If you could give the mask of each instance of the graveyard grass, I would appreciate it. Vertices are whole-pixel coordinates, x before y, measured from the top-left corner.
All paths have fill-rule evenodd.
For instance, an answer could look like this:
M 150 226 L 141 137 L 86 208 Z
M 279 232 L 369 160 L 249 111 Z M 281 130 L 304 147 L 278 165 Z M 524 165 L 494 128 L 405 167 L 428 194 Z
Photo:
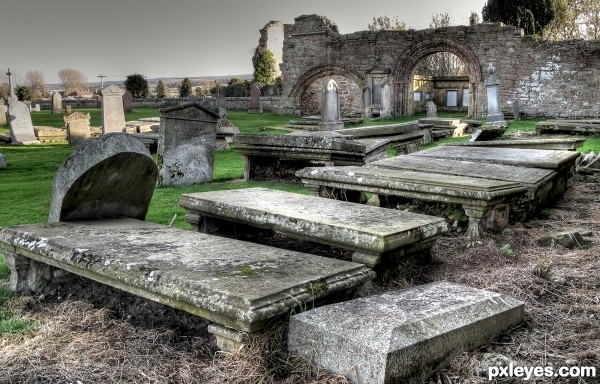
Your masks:
M 215 353 L 214 347 L 206 346 L 207 335 L 181 332 L 183 321 L 194 317 L 185 315 L 171 316 L 171 327 L 155 326 L 127 319 L 127 310 L 116 314 L 103 307 L 96 308 L 83 298 L 41 300 L 37 297 L 12 294 L 6 290 L 9 270 L 0 256 L 0 351 L 11 351 L 0 359 L 0 376 L 22 370 L 26 364 L 31 377 L 50 382 L 100 381 L 214 383 L 282 383 L 286 382 L 345 383 L 345 378 L 325 374 L 304 360 L 288 356 L 284 353 L 285 341 L 281 327 L 268 333 L 266 338 L 253 339 L 250 347 L 237 353 Z M 541 216 L 525 224 L 515 224 L 501 233 L 489 235 L 478 247 L 470 248 L 463 243 L 457 231 L 441 237 L 433 251 L 435 263 L 427 268 L 408 268 L 382 289 L 402 288 L 432 281 L 445 280 L 503 292 L 527 302 L 527 318 L 524 325 L 478 351 L 457 356 L 449 368 L 441 371 L 434 382 L 447 384 L 451 382 L 487 383 L 486 379 L 474 375 L 473 370 L 484 351 L 523 358 L 530 366 L 549 359 L 556 365 L 600 366 L 600 353 L 597 317 L 600 312 L 597 293 L 600 282 L 592 255 L 600 253 L 597 235 L 586 236 L 587 249 L 541 248 L 533 239 L 549 231 L 558 232 L 566 225 L 583 226 L 591 231 L 600 229 L 600 217 L 594 198 L 600 191 L 597 183 L 579 177 L 576 187 L 552 209 L 544 210 Z M 0 227 L 46 221 L 51 194 L 53 174 L 72 151 L 65 142 L 21 147 L 1 146 L 0 150 L 7 158 L 9 168 L 0 172 Z M 216 152 L 214 182 L 186 187 L 160 187 L 155 190 L 146 220 L 166 225 L 176 216 L 173 226 L 190 229 L 177 200 L 182 193 L 261 186 L 307 194 L 308 190 L 297 184 L 273 182 L 242 182 L 243 158 L 230 150 Z M 291 116 L 249 115 L 244 111 L 230 111 L 228 117 L 245 133 L 286 133 L 276 128 L 288 122 Z M 43 111 L 32 113 L 34 125 L 63 126 L 62 116 Z M 510 122 L 508 134 L 533 131 L 537 120 Z M 125 120 L 159 116 L 157 109 L 135 109 Z M 600 137 L 588 137 L 581 152 L 600 151 Z M 99 126 L 100 111 L 91 109 L 92 126 Z M 146 308 L 139 299 L 132 308 Z M 466 137 L 435 142 L 464 141 Z M 389 124 L 389 120 L 361 124 Z M 0 127 L 0 133 L 8 132 L 8 127 Z M 511 253 L 505 252 L 506 244 L 510 245 Z M 391 121 L 414 120 L 410 117 Z

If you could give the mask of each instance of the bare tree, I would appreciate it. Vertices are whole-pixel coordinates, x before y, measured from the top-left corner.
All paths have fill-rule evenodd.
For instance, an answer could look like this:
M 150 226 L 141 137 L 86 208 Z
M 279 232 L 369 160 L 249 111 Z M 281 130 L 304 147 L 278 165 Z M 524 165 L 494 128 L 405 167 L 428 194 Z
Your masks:
M 544 36 L 551 40 L 582 39 L 600 39 L 600 2 L 597 0 L 554 0 L 555 16 L 551 23 L 544 30 Z
M 33 98 L 40 98 L 45 96 L 46 90 L 46 84 L 44 76 L 42 72 L 38 70 L 34 70 L 26 72 L 25 78 L 26 84 L 30 87 L 32 94 Z
M 65 96 L 77 90 L 86 88 L 87 78 L 83 73 L 78 70 L 70 68 L 61 69 L 61 70 L 57 73 L 65 89 Z

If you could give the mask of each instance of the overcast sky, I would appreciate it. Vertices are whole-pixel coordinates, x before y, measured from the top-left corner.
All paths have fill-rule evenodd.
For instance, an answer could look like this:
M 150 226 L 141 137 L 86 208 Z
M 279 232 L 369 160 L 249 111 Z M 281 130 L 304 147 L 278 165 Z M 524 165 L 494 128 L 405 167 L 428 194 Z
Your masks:
M 433 14 L 448 12 L 456 25 L 466 25 L 471 11 L 476 11 L 480 16 L 485 0 L 293 0 L 220 0 L 216 1 L 196 0 L 2 0 L 0 7 L 0 69 L 10 68 L 24 76 L 28 70 L 41 70 L 48 83 L 58 82 L 57 72 L 63 68 L 73 68 L 84 72 L 90 82 L 98 81 L 98 74 L 108 75 L 105 80 L 120 80 L 133 73 L 140 73 L 150 78 L 241 74 L 252 73 L 251 55 L 258 42 L 260 29 L 272 19 L 292 24 L 295 17 L 305 14 L 320 14 L 332 20 L 343 34 L 367 29 L 368 24 L 374 16 L 395 17 L 416 29 L 427 28 Z

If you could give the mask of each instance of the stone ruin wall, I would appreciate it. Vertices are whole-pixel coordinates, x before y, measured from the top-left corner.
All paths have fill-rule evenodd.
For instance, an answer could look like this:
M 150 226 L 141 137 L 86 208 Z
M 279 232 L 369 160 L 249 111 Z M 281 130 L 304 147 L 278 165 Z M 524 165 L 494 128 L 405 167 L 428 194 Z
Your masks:
M 394 114 L 399 115 L 410 110 L 410 73 L 419 59 L 437 51 L 449 51 L 461 57 L 469 69 L 472 86 L 471 94 L 474 98 L 471 112 L 478 116 L 485 115 L 485 92 L 483 85 L 488 64 L 492 63 L 501 82 L 500 95 L 502 108 L 511 109 L 514 101 L 519 102 L 521 112 L 528 116 L 559 117 L 563 118 L 600 117 L 600 41 L 588 41 L 576 40 L 560 42 L 537 41 L 529 36 L 524 36 L 522 29 L 497 23 L 483 23 L 472 26 L 458 26 L 435 29 L 400 31 L 364 31 L 341 35 L 335 24 L 325 17 L 314 15 L 296 17 L 294 26 L 286 26 L 281 68 L 284 81 L 284 94 L 290 98 L 289 103 L 293 109 L 301 105 L 301 97 L 313 81 L 324 76 L 340 75 L 353 80 L 359 88 L 367 87 L 371 75 L 384 73 L 392 87 Z

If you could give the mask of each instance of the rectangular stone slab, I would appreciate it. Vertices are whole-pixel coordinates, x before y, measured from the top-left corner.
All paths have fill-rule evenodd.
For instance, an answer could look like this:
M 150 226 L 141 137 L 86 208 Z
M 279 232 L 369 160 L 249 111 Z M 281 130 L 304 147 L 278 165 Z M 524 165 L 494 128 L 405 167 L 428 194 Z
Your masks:
M 463 160 L 452 160 L 408 155 L 410 156 L 399 156 L 380 160 L 369 164 L 368 167 L 384 168 L 415 171 L 420 172 L 425 171 L 440 174 L 463 176 L 505 181 L 531 185 L 543 182 L 551 178 L 557 174 L 554 171 L 546 169 L 520 167 L 507 165 L 482 163 Z
M 0 249 L 36 260 L 194 314 L 236 330 L 252 332 L 263 328 L 271 318 L 287 313 L 296 306 L 358 286 L 372 278 L 373 272 L 359 264 L 188 231 L 176 229 L 133 219 L 115 219 L 111 220 L 24 225 L 0 229 Z
M 474 141 L 472 142 L 448 143 L 440 144 L 442 146 L 454 146 L 477 147 L 500 147 L 526 149 L 558 150 L 574 150 L 582 146 L 585 140 L 582 138 L 559 138 L 557 139 L 533 139 L 511 140 Z
M 526 189 L 514 182 L 491 180 L 465 176 L 436 174 L 423 171 L 418 172 L 414 171 L 390 169 L 372 167 L 340 166 L 339 167 L 305 168 L 295 173 L 304 183 L 373 192 L 382 194 L 402 196 L 433 201 L 478 205 L 488 205 L 499 199 L 524 193 Z
M 356 138 L 360 138 L 386 136 L 397 135 L 412 132 L 419 130 L 419 121 L 413 121 L 404 123 L 396 124 L 378 125 L 344 129 L 335 131 L 336 132 L 345 135 L 350 135 Z
M 419 156 L 430 157 L 454 160 L 460 160 L 527 167 L 541 168 L 557 170 L 563 167 L 574 163 L 576 159 L 581 155 L 577 152 L 528 149 L 502 148 L 473 147 L 443 146 L 440 146 L 412 154 L 414 156 Z
M 262 188 L 251 188 L 186 194 L 181 195 L 180 205 L 194 213 L 279 231 L 301 238 L 362 252 L 379 254 L 392 251 L 425 240 L 436 237 L 446 230 L 445 220 L 441 218 L 330 199 Z
M 351 140 L 319 136 L 287 135 L 242 134 L 238 134 L 235 138 L 235 146 L 241 146 L 276 147 L 324 150 L 346 152 L 359 153 L 363 154 L 365 150 L 364 144 L 359 143 Z
M 422 383 L 437 370 L 447 365 L 452 358 L 463 351 L 472 349 L 487 343 L 499 334 L 521 323 L 524 315 L 524 303 L 501 294 L 446 282 L 438 282 L 321 307 L 291 317 L 288 336 L 288 349 L 293 353 L 311 357 L 316 364 L 332 372 L 348 376 L 354 382 L 367 384 Z

